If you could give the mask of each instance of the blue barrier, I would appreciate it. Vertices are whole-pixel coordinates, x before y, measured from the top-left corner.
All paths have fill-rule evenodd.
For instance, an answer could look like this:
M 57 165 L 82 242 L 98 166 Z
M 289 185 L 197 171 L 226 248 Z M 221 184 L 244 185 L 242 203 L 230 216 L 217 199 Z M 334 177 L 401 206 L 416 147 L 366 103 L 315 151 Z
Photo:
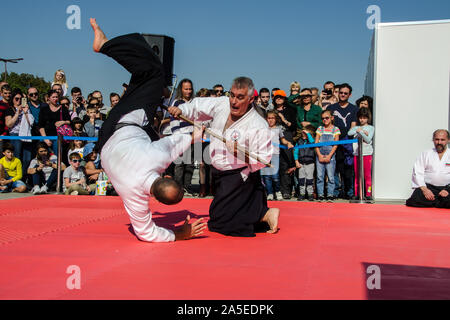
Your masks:
M 326 146 L 339 145 L 355 143 L 359 142 L 358 141 L 357 139 L 353 139 L 351 140 L 346 140 L 336 141 L 324 142 L 313 144 L 306 144 L 298 146 L 296 146 L 293 148 L 290 149 L 304 149 L 309 148 Z M 273 144 L 273 145 L 283 149 L 289 149 L 287 146 L 281 145 L 274 143 Z
M 58 136 L 0 136 L 0 140 L 58 140 Z M 63 136 L 64 141 L 65 140 L 73 140 L 88 141 L 95 142 L 99 139 L 98 138 L 92 137 L 88 137 L 68 136 Z

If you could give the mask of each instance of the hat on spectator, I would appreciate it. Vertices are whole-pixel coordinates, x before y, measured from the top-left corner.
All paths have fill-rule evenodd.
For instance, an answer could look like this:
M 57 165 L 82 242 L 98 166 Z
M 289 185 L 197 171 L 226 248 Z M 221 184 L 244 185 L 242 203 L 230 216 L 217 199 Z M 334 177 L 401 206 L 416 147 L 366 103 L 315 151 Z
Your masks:
M 274 97 L 281 96 L 286 98 L 287 96 L 284 90 L 276 90 L 274 93 Z
M 85 158 L 94 151 L 95 145 L 94 143 L 89 143 L 85 145 L 83 151 L 83 158 Z

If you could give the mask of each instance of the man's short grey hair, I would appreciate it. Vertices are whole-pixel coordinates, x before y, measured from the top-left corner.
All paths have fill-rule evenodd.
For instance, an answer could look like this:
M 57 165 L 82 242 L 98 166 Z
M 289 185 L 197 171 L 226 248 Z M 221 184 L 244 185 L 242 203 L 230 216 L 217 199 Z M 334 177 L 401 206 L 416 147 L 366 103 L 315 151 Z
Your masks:
M 250 78 L 246 77 L 238 77 L 233 80 L 231 88 L 232 87 L 234 87 L 238 89 L 248 88 L 248 94 L 251 98 L 253 96 L 254 92 L 254 84 L 252 80 Z
M 448 130 L 444 129 L 439 129 L 435 131 L 434 130 L 433 136 L 433 140 L 437 134 L 443 132 L 441 133 L 446 133 L 447 137 L 447 139 L 450 139 L 450 132 Z

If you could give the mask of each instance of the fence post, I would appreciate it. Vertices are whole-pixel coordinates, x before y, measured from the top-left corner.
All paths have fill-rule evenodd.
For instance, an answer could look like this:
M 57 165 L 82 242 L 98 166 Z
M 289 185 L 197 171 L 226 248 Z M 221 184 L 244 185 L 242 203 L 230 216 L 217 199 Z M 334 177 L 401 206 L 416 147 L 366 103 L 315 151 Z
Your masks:
M 56 193 L 59 194 L 61 193 L 61 169 L 62 149 L 63 135 L 58 135 L 57 144 L 57 182 Z

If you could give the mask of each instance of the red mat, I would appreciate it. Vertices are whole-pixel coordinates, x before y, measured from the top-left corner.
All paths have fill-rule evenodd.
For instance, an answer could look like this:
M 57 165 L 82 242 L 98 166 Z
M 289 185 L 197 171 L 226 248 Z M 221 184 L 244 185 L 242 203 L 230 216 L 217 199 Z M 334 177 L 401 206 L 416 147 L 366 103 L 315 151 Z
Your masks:
M 202 238 L 185 241 L 158 244 L 141 242 L 133 234 L 119 197 L 48 196 L 0 201 L 0 299 L 199 299 L 203 300 L 254 299 L 339 299 L 450 298 L 450 218 L 448 210 L 430 209 L 416 209 L 393 205 L 375 205 L 284 202 L 271 202 L 269 206 L 281 208 L 280 229 L 277 235 L 259 234 L 254 238 L 233 238 L 206 231 Z M 185 199 L 176 206 L 165 206 L 152 201 L 151 205 L 156 223 L 162 226 L 170 226 L 182 221 L 189 212 L 192 218 L 207 217 L 210 199 Z M 366 282 L 370 275 L 366 271 L 371 264 L 381 267 L 381 289 L 368 289 Z M 81 289 L 68 289 L 67 282 L 74 274 L 66 272 L 69 266 L 79 266 Z

